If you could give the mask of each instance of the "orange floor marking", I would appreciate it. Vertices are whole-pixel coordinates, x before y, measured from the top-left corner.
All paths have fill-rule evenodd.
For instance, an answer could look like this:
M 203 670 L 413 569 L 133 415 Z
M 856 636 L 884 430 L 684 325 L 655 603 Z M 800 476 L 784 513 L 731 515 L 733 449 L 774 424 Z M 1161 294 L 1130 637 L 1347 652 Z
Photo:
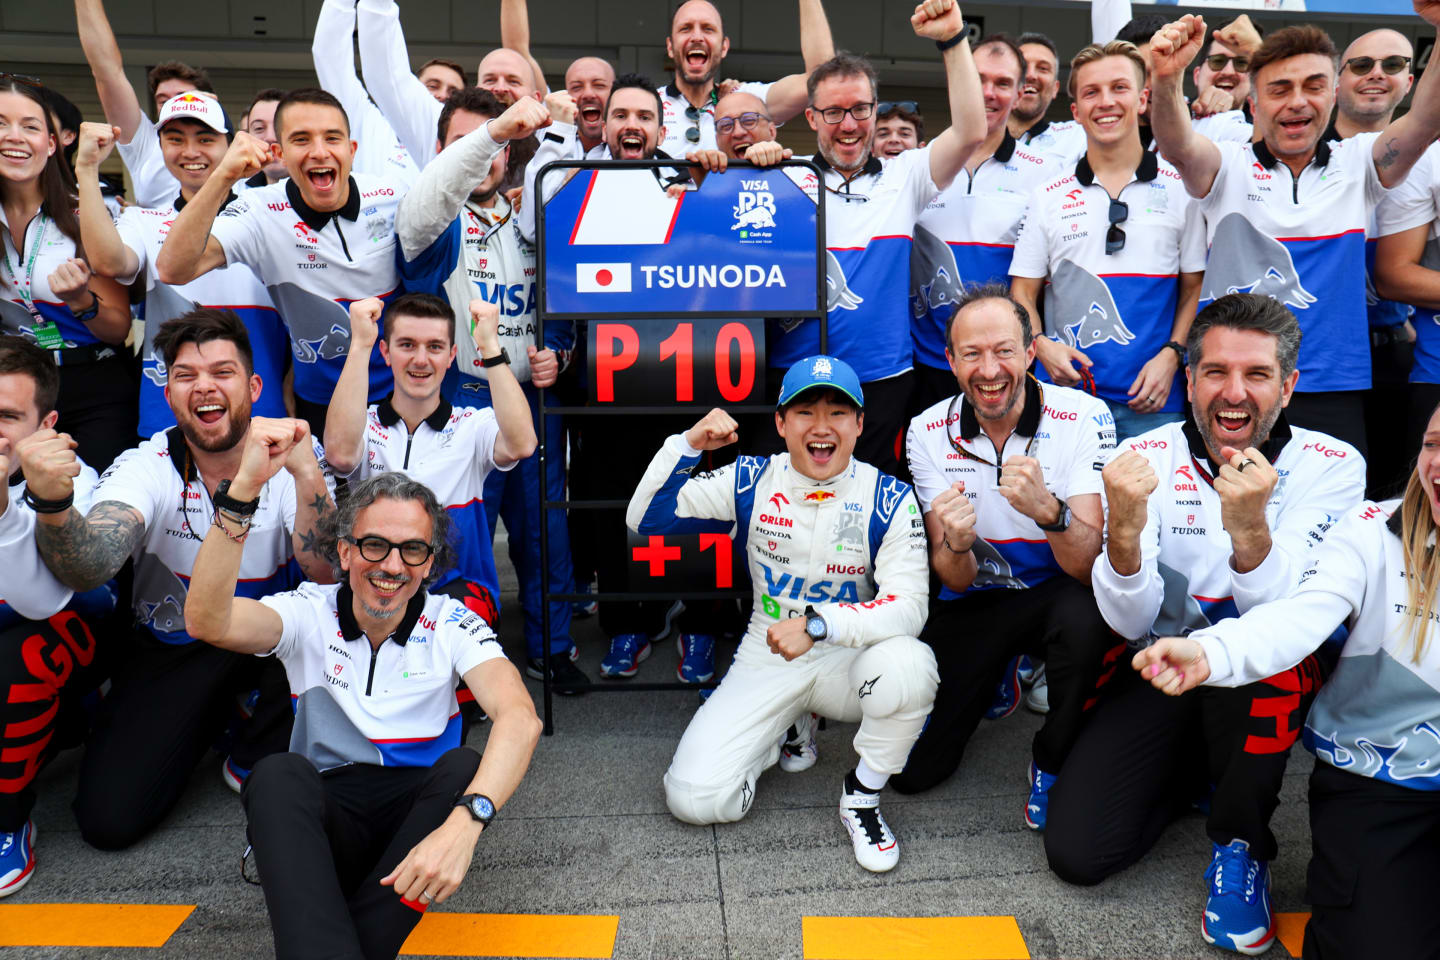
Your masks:
M 808 960 L 972 960 L 1029 960 L 1030 955 L 1014 917 L 1010 916 L 987 917 L 898 918 L 884 917 L 802 917 L 803 956 Z
M 401 955 L 609 958 L 613 955 L 619 916 L 476 914 L 438 912 L 425 914 L 401 950 Z
M 162 947 L 196 908 L 192 905 L 76 904 L 7 904 L 0 907 L 0 946 L 111 947 Z
M 1292 957 L 1301 957 L 1304 931 L 1306 925 L 1310 917 L 1310 913 L 1275 913 L 1276 927 L 1276 937 L 1286 948 Z

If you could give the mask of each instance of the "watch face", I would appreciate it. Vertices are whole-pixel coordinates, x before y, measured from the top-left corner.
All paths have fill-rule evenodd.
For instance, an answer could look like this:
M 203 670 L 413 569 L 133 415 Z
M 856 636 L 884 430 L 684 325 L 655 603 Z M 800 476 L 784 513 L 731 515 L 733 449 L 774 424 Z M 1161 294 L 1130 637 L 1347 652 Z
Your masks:
M 819 617 L 807 620 L 806 627 L 807 634 L 813 639 L 821 639 L 825 635 L 826 627 L 823 621 Z
M 483 796 L 478 796 L 470 799 L 470 806 L 475 815 L 482 820 L 487 821 L 493 819 L 496 811 L 492 802 L 487 798 Z

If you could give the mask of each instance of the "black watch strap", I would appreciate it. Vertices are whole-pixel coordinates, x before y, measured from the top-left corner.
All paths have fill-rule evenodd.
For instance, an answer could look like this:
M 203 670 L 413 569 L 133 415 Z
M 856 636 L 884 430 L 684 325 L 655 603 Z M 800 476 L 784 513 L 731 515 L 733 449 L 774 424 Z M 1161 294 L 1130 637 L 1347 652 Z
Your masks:
M 961 30 L 955 35 L 947 40 L 941 41 L 939 40 L 935 41 L 938 50 L 944 52 L 956 46 L 968 38 L 969 32 L 969 26 L 962 23 Z
M 502 365 L 507 365 L 511 362 L 507 351 L 503 346 L 498 356 L 487 358 L 482 357 L 481 366 L 484 368 L 490 368 Z
M 1063 532 L 1068 529 L 1070 521 L 1070 510 L 1068 504 L 1065 500 L 1055 497 L 1060 510 L 1054 523 L 1046 524 L 1036 524 L 1039 529 L 1046 532 Z
M 98 315 L 100 304 L 97 295 L 92 291 L 92 300 L 89 306 L 80 311 L 71 311 L 74 319 L 80 322 L 89 322 L 95 319 Z
M 1181 366 L 1185 365 L 1187 357 L 1187 352 L 1185 346 L 1174 340 L 1166 342 L 1161 349 L 1172 349 L 1176 354 Z
M 224 479 L 218 484 L 212 501 L 216 507 L 241 517 L 251 517 L 257 512 L 260 500 L 259 496 L 249 501 L 241 501 L 229 495 L 229 490 L 233 481 L 229 479 Z

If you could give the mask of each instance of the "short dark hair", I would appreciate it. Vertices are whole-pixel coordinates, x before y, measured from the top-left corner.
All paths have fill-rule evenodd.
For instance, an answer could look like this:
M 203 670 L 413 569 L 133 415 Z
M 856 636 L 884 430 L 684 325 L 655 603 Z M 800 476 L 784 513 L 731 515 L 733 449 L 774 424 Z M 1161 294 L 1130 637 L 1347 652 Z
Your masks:
M 1304 54 L 1318 54 L 1328 58 L 1334 69 L 1338 71 L 1339 52 L 1327 32 L 1313 24 L 1282 28 L 1266 38 L 1251 58 L 1250 73 L 1252 81 L 1262 68 L 1280 60 Z
M 1216 31 L 1223 30 L 1237 21 L 1240 17 L 1236 16 L 1227 19 L 1217 24 L 1212 28 L 1207 30 L 1207 38 L 1201 49 L 1196 62 L 1202 61 L 1210 55 L 1213 45 L 1216 41 L 1214 35 Z M 1264 39 L 1264 28 L 1257 23 L 1252 23 L 1254 30 Z
M 891 109 L 880 112 L 877 104 L 876 124 L 888 118 L 894 117 L 911 124 L 915 127 L 917 143 L 925 140 L 923 115 L 916 111 L 905 110 L 898 102 L 892 102 Z
M 656 103 L 657 117 L 663 124 L 663 107 L 658 91 L 649 77 L 639 73 L 631 72 L 617 76 L 606 99 L 605 110 L 605 117 L 608 119 L 611 102 L 615 94 L 623 89 L 630 88 L 642 89 L 654 96 Z
M 384 312 L 384 340 L 388 344 L 393 333 L 393 319 L 399 316 L 444 320 L 447 324 L 451 342 L 454 343 L 456 338 L 456 319 L 454 311 L 445 300 L 435 295 L 423 293 L 407 293 L 390 302 Z
M 286 94 L 285 90 L 278 88 L 265 88 L 256 92 L 245 112 L 243 116 L 247 117 L 252 112 L 254 107 L 259 103 L 275 101 L 282 101 Z
M 199 346 L 212 341 L 228 341 L 234 344 L 247 375 L 254 372 L 253 352 L 247 329 L 239 316 L 231 310 L 215 308 L 198 308 L 161 323 L 154 336 L 154 349 L 163 359 L 167 368 L 172 366 L 182 347 L 187 344 Z
M 811 403 L 823 400 L 855 410 L 859 414 L 863 414 L 863 410 L 851 396 L 836 388 L 824 387 L 819 389 L 814 388 L 802 391 L 795 396 L 787 403 L 776 408 L 782 420 L 790 409 L 800 403 Z
M 821 82 L 828 79 L 862 76 L 869 81 L 873 96 L 878 89 L 878 77 L 874 66 L 867 58 L 840 49 L 831 59 L 820 64 L 812 71 L 807 79 L 807 97 L 809 105 L 814 106 L 815 92 Z
M 1156 32 L 1168 25 L 1169 20 L 1166 16 L 1154 13 L 1135 16 L 1121 28 L 1114 39 L 1129 42 L 1137 46 L 1148 44 Z
M 433 552 L 433 563 L 422 587 L 431 583 L 454 567 L 453 525 L 447 511 L 428 486 L 399 471 L 390 471 L 372 475 L 357 483 L 348 485 L 347 494 L 339 499 L 335 509 L 322 515 L 316 525 L 318 553 L 328 561 L 337 575 L 341 573 L 338 543 L 342 538 L 353 536 L 355 522 L 359 512 L 380 499 L 403 501 L 412 500 L 421 503 L 432 522 L 431 545 Z
M 62 94 L 50 87 L 42 86 L 40 92 L 44 101 L 58 122 L 58 129 L 54 131 L 59 146 L 60 131 L 69 130 L 77 134 L 70 144 L 60 147 L 65 160 L 73 171 L 74 157 L 79 145 L 78 130 L 84 118 L 79 108 L 70 100 Z
M 1211 329 L 1219 327 L 1241 330 L 1252 330 L 1273 336 L 1276 341 L 1276 357 L 1283 377 L 1288 377 L 1296 367 L 1302 332 L 1296 316 L 1282 303 L 1269 296 L 1250 293 L 1231 293 L 1218 298 L 1198 313 L 1190 328 L 1187 340 L 1188 364 L 1193 367 L 1201 361 L 1204 335 Z
M 460 63 L 452 59 L 440 57 L 435 57 L 425 62 L 416 72 L 417 77 L 431 66 L 442 66 L 453 70 L 460 76 L 462 88 L 470 86 L 470 81 L 468 73 Z
M 980 50 L 993 46 L 999 46 L 1008 50 L 1013 56 L 1019 66 L 1019 82 L 1023 84 L 1028 68 L 1022 51 L 1019 42 L 1008 34 L 1003 32 L 998 32 L 985 37 L 973 46 L 973 51 L 977 54 Z
M 437 138 L 442 145 L 448 137 L 448 132 L 454 113 L 460 110 L 493 119 L 500 116 L 506 109 L 495 97 L 493 93 L 480 87 L 468 86 L 451 94 L 444 103 L 437 125 Z
M 196 89 L 214 94 L 214 87 L 205 69 L 194 67 L 179 60 L 170 60 L 152 66 L 147 73 L 147 82 L 150 98 L 153 103 L 159 85 L 168 79 L 181 79 L 194 85 Z
M 56 408 L 60 386 L 60 375 L 51 353 L 23 337 L 6 335 L 0 337 L 0 375 L 17 374 L 28 376 L 34 381 L 34 401 L 39 417 L 43 418 Z
M 1058 50 L 1053 40 L 1043 33 L 1031 31 L 1020 34 L 1015 41 L 1017 46 L 1022 47 L 1028 44 L 1037 44 L 1046 47 L 1056 58 L 1058 67 Z
M 955 301 L 954 308 L 947 323 L 946 336 L 946 345 L 948 350 L 953 342 L 953 327 L 956 319 L 962 311 L 971 305 L 986 300 L 1000 300 L 1010 304 L 1021 327 L 1023 346 L 1027 347 L 1032 343 L 1034 336 L 1030 316 L 1027 309 L 1015 299 L 1007 285 L 999 282 L 991 282 L 983 284 L 973 283 L 964 288 L 960 297 Z
M 297 104 L 306 104 L 328 106 L 339 111 L 344 121 L 347 134 L 350 130 L 350 121 L 342 104 L 334 95 L 322 89 L 312 87 L 292 89 L 284 94 L 276 108 L 274 119 L 274 126 L 278 140 L 280 134 L 282 114 L 291 106 Z

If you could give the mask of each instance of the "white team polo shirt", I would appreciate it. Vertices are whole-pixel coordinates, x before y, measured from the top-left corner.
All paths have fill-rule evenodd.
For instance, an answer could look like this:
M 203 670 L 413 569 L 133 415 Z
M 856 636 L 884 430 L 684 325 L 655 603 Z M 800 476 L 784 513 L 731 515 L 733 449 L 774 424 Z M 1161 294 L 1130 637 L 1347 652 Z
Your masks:
M 1366 292 L 1365 238 L 1371 210 L 1389 193 L 1381 184 L 1372 153 L 1378 133 L 1363 133 L 1338 142 L 1319 141 L 1314 157 L 1297 178 L 1263 143 L 1216 143 L 1222 160 L 1210 192 L 1197 203 L 1205 216 L 1210 253 L 1199 308 L 1229 292 L 1250 292 L 1272 296 L 1294 311 L 1303 332 L 1298 364 L 1301 374 L 1297 387 L 1300 392 L 1362 390 L 1371 387 Z
M 1253 136 L 1253 124 L 1243 110 L 1237 109 L 1214 114 L 1192 121 L 1192 128 L 1198 133 L 1215 142 L 1236 142 L 1249 143 Z
M 352 763 L 420 767 L 431 766 L 444 752 L 461 745 L 461 725 L 456 694 L 457 680 L 480 664 L 505 655 L 485 621 L 456 600 L 420 590 L 411 600 L 394 632 L 374 649 L 356 621 L 349 584 L 318 585 L 307 581 L 294 590 L 267 597 L 260 601 L 280 615 L 283 626 L 280 642 L 266 654 L 279 658 L 285 667 L 295 711 L 290 750 L 304 755 L 321 771 Z
M 398 291 L 399 279 L 394 218 L 404 188 L 359 173 L 350 177 L 348 201 L 340 210 L 330 213 L 310 209 L 291 180 L 251 190 L 230 203 L 216 218 L 210 234 L 222 245 L 227 263 L 249 265 L 265 285 L 288 328 L 294 360 L 295 393 L 310 402 L 328 405 L 350 344 L 349 303 L 370 297 L 389 299 Z M 370 396 L 383 395 L 393 380 L 375 347 L 370 362 Z
M 1048 278 L 1045 301 L 1045 333 L 1084 352 L 1091 360 L 1097 395 L 1115 404 L 1129 401 L 1127 391 L 1142 367 L 1170 340 L 1179 290 L 1178 273 L 1203 271 L 1205 263 L 1203 222 L 1176 169 L 1147 150 L 1133 178 L 1115 198 L 1128 205 L 1128 216 L 1120 226 L 1126 236 L 1125 247 L 1113 254 L 1105 254 L 1111 195 L 1096 179 L 1085 156 L 1068 173 L 1034 191 L 1009 272 L 1015 277 Z M 1185 397 L 1183 389 L 1172 389 L 1164 411 L 1179 411 Z
M 178 428 L 156 434 L 120 455 L 101 477 L 92 494 L 92 504 L 116 500 L 136 509 L 144 519 L 144 533 L 131 556 L 134 561 L 133 607 L 137 621 L 163 642 L 177 644 L 194 642 L 184 628 L 184 606 L 195 559 L 214 518 L 215 506 L 189 455 L 188 446 Z M 293 557 L 292 540 L 296 514 L 295 488 L 291 475 L 282 469 L 264 485 L 240 562 L 236 595 L 255 599 L 294 587 L 302 578 Z
M 664 138 L 657 148 L 672 157 L 681 158 L 690 150 L 716 149 L 716 138 L 714 126 L 714 111 L 719 98 L 718 89 L 713 89 L 709 98 L 702 108 L 694 108 L 673 82 L 656 90 L 660 98 L 662 111 L 661 121 L 664 127 Z M 772 83 L 741 82 L 735 92 L 750 93 L 765 102 Z M 698 129 L 699 135 L 697 140 L 688 140 L 687 133 L 692 128 Z M 696 111 L 699 115 L 693 120 L 686 114 L 687 108 Z
M 41 211 L 24 228 L 22 248 L 17 251 L 5 212 L 0 208 L 0 334 L 24 337 L 50 350 L 102 343 L 50 288 L 48 278 L 58 267 L 76 254 L 75 242 L 63 233 L 53 219 Z M 54 324 L 55 341 L 37 329 L 40 323 Z M 31 308 L 41 317 L 38 323 Z
M 962 170 L 953 183 L 928 204 L 916 224 L 910 264 L 914 353 L 915 363 L 939 369 L 949 369 L 944 354 L 946 329 L 955 303 L 969 284 L 1007 283 L 1013 250 L 1032 191 L 1055 176 L 1058 167 L 1044 154 L 1019 145 L 1007 132 L 997 150 L 971 172 Z
M 940 192 L 930 175 L 930 148 L 925 146 L 884 161 L 873 156 L 848 182 L 818 154 L 809 158 L 822 171 L 826 221 L 828 308 L 828 353 L 849 362 L 863 383 L 895 376 L 913 367 L 909 309 L 910 263 L 913 231 L 918 217 Z M 778 335 L 768 345 L 770 366 L 784 371 L 800 359 L 820 352 L 817 321 L 781 321 Z
M 1062 572 L 1045 535 L 1031 519 L 1017 512 L 999 492 L 1000 469 L 1008 458 L 1024 454 L 1039 461 L 1047 489 L 1061 500 L 1102 491 L 1101 472 L 1115 445 L 1114 418 L 1101 400 L 1081 391 L 1038 382 L 1028 375 L 1025 380 L 1025 405 L 1016 428 L 997 452 L 963 394 L 933 405 L 911 421 L 906 440 L 907 455 L 922 511 L 928 512 L 934 498 L 957 481 L 965 482 L 965 494 L 975 506 L 977 538 L 973 548 L 979 570 L 970 590 L 1032 587 Z M 942 586 L 941 599 L 952 599 L 960 595 Z
M 1029 148 L 1034 152 L 1040 152 L 1049 155 L 1062 167 L 1072 164 L 1087 152 L 1087 136 L 1082 125 L 1075 121 L 1057 121 L 1041 120 L 1022 134 L 1018 139 L 1020 144 Z
M 1420 264 L 1433 270 L 1440 267 L 1440 165 L 1437 161 L 1437 149 L 1433 144 L 1413 166 L 1405 181 L 1392 190 L 1376 209 L 1375 238 L 1403 232 L 1422 225 L 1430 226 Z M 1414 347 L 1414 363 L 1409 378 L 1411 382 L 1440 383 L 1440 318 L 1440 312 L 1425 307 L 1415 306 L 1411 317 L 1416 336 Z

